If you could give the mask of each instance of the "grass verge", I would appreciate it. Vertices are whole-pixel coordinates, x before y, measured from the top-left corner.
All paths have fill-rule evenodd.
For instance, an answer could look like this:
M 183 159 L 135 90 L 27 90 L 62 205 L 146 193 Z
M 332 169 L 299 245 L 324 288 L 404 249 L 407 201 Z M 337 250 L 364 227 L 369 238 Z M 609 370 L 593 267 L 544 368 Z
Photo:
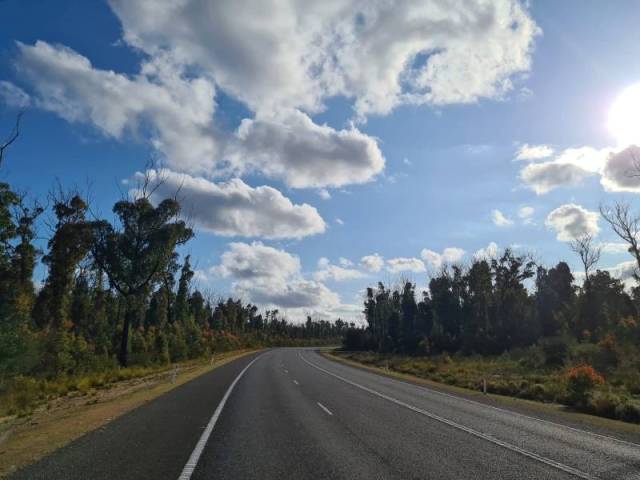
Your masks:
M 419 385 L 430 387 L 443 392 L 450 393 L 493 406 L 514 410 L 517 412 L 568 425 L 577 428 L 583 428 L 603 434 L 614 435 L 631 442 L 640 443 L 640 425 L 625 422 L 592 415 L 570 409 L 560 403 L 543 403 L 539 401 L 492 393 L 483 394 L 478 383 L 469 388 L 434 380 L 418 374 L 399 371 L 394 368 L 397 362 L 389 361 L 390 356 L 383 356 L 367 352 L 342 352 L 338 350 L 321 352 L 325 357 L 354 367 Z M 450 375 L 446 379 L 450 380 L 454 377 Z
M 28 415 L 11 415 L 0 418 L 0 478 L 4 478 L 14 471 L 39 459 L 86 433 L 101 427 L 110 421 L 199 376 L 234 360 L 259 350 L 242 350 L 217 354 L 213 361 L 192 361 L 178 364 L 174 382 L 174 367 L 152 371 L 140 369 L 142 376 L 132 377 L 128 374 L 122 379 L 97 388 L 89 387 L 84 391 L 77 389 L 69 390 L 66 395 L 50 399 L 36 408 Z

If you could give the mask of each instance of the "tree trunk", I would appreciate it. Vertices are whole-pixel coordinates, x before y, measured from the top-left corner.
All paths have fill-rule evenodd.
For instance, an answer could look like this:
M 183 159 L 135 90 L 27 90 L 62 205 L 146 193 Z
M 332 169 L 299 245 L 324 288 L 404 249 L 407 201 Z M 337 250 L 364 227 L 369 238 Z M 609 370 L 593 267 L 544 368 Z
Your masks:
M 119 362 L 122 367 L 126 367 L 128 363 L 128 348 L 129 332 L 132 322 L 135 318 L 136 314 L 136 310 L 131 299 L 127 299 L 126 304 L 126 310 L 124 320 L 123 330 L 122 332 L 120 349 L 118 357 Z

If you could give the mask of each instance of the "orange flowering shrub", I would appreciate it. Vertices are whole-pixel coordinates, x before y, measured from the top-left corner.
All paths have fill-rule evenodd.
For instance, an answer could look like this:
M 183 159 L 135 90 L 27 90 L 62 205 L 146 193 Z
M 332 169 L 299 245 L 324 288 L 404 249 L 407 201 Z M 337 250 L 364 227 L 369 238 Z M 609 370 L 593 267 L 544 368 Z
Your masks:
M 580 406 L 586 406 L 593 390 L 597 386 L 605 383 L 604 377 L 597 372 L 592 366 L 586 364 L 574 367 L 568 370 L 566 374 L 568 392 L 569 396 L 568 399 L 573 405 Z
M 620 339 L 625 342 L 630 343 L 634 343 L 640 341 L 640 329 L 637 320 L 631 317 L 627 317 L 629 318 L 622 319 L 618 324 L 617 332 Z
M 599 346 L 603 349 L 608 351 L 612 351 L 615 350 L 616 344 L 616 337 L 613 335 L 609 333 L 601 340 L 600 339 Z

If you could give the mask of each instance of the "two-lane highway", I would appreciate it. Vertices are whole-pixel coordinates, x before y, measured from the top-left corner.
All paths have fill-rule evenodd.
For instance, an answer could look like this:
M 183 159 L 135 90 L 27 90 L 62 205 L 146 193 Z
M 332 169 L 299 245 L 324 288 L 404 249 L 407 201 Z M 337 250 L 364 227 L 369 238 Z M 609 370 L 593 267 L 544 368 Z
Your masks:
M 328 478 L 363 479 L 378 478 L 489 479 L 594 478 L 611 479 L 640 478 L 640 446 L 510 412 L 385 377 L 330 361 L 311 350 L 283 350 L 267 353 L 255 363 L 237 386 L 201 457 L 193 478 Z
M 154 475 L 145 476 L 141 462 L 162 454 L 154 450 L 141 458 L 117 478 L 179 478 L 208 479 L 408 479 L 640 479 L 640 445 L 505 410 L 379 375 L 328 360 L 311 349 L 276 349 L 229 366 L 223 383 L 213 372 L 187 394 L 175 393 L 174 416 L 182 408 L 189 408 L 189 396 L 201 394 L 216 398 L 207 415 L 198 414 L 198 428 L 191 422 L 183 427 L 172 418 L 155 418 L 142 407 L 136 415 L 147 418 L 141 425 L 152 425 L 155 420 L 169 423 L 171 428 L 155 435 L 173 435 L 179 440 L 169 462 L 161 457 L 156 461 L 165 464 L 165 475 L 152 468 Z M 55 454 L 23 472 L 21 478 L 111 478 L 98 469 L 108 463 L 109 444 L 100 444 L 100 437 L 91 438 L 91 434 L 80 441 L 96 443 L 91 453 L 96 470 L 94 476 L 76 476 L 73 469 L 65 470 L 65 462 L 84 465 L 85 475 L 91 467 L 73 455 L 65 457 Z M 118 429 L 111 431 L 109 438 L 143 450 L 134 427 L 128 429 L 128 438 L 118 438 Z M 208 384 L 226 384 L 225 396 L 218 385 L 215 395 L 207 393 Z M 202 412 L 201 401 L 193 397 L 198 412 Z M 127 424 L 126 416 L 113 423 Z M 56 469 L 47 471 L 47 465 L 55 465 Z

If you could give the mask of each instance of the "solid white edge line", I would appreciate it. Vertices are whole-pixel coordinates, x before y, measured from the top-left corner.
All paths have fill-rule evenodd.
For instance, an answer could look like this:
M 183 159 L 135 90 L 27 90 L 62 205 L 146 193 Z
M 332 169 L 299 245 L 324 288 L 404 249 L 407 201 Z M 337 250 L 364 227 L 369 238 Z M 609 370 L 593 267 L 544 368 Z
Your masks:
M 387 379 L 417 388 L 428 392 L 446 397 L 452 398 L 512 415 L 571 430 L 580 433 L 589 435 L 597 438 L 604 439 L 627 445 L 636 448 L 640 448 L 640 444 L 618 438 L 608 435 L 602 434 L 552 421 L 499 407 L 487 404 L 460 396 L 444 392 L 425 386 L 416 384 L 403 379 L 382 375 Z M 375 372 L 368 372 L 364 370 L 365 372 L 380 375 Z M 339 365 L 339 362 L 333 361 Z
M 228 399 L 234 388 L 240 379 L 251 366 L 255 362 L 264 355 L 262 354 L 255 358 L 241 371 L 228 388 L 213 414 L 190 456 L 181 473 L 177 480 L 189 480 L 191 477 L 195 469 L 206 444 Z
M 317 402 L 317 405 L 329 415 L 332 416 L 333 414 L 329 409 L 319 402 Z
M 306 363 L 315 368 L 348 384 L 374 395 L 432 419 L 440 422 L 502 447 L 561 470 L 565 472 L 586 480 L 598 480 L 597 478 L 574 468 L 551 459 L 542 456 L 532 452 L 483 433 L 471 428 L 409 404 L 390 396 L 386 395 L 347 379 L 329 371 L 309 361 L 299 353 L 300 358 Z

